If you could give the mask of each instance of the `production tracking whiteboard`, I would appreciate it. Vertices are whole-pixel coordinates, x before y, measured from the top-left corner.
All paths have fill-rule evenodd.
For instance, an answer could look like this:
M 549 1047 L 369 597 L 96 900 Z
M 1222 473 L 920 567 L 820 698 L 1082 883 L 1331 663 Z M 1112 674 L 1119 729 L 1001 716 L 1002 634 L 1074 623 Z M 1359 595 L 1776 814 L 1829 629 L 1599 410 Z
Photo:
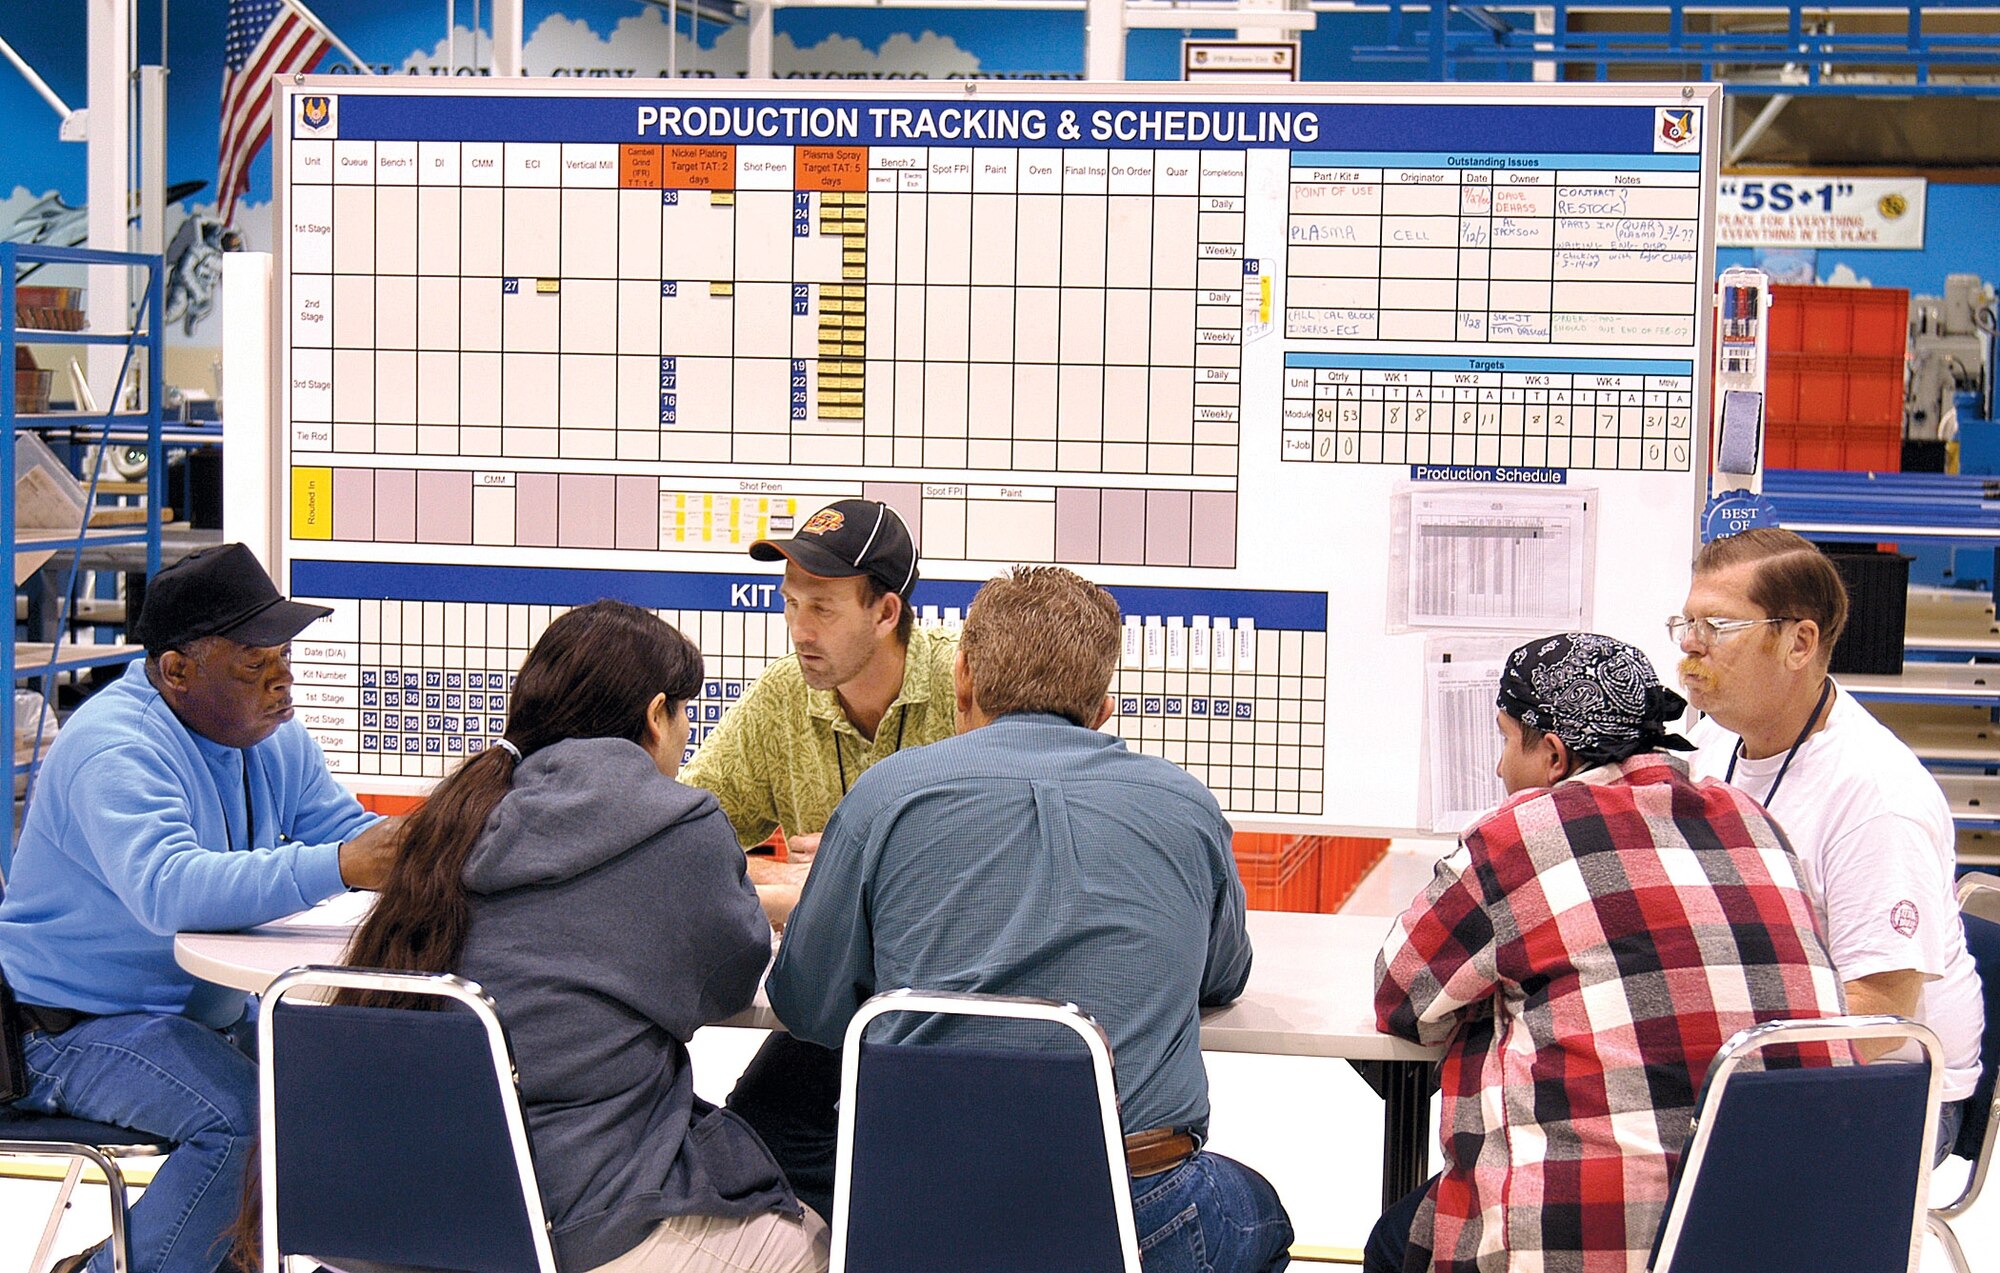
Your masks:
M 774 573 L 744 549 L 841 496 L 880 497 L 903 512 L 923 546 L 922 620 L 955 623 L 980 582 L 1011 562 L 1063 562 L 1114 591 L 1128 619 L 1112 730 L 1204 779 L 1239 826 L 1443 831 L 1496 795 L 1491 693 L 1472 674 L 1480 659 L 1537 633 L 1584 625 L 1638 642 L 1669 667 L 1661 619 L 1681 602 L 1705 483 L 1718 90 L 1713 86 L 1390 86 L 898 85 L 892 91 L 518 81 L 437 86 L 341 78 L 282 83 L 277 105 L 278 349 L 275 552 L 291 592 L 336 610 L 295 642 L 296 702 L 335 771 L 361 791 L 416 792 L 502 732 L 511 672 L 555 612 L 609 594 L 654 608 L 699 641 L 709 663 L 692 746 L 787 645 Z

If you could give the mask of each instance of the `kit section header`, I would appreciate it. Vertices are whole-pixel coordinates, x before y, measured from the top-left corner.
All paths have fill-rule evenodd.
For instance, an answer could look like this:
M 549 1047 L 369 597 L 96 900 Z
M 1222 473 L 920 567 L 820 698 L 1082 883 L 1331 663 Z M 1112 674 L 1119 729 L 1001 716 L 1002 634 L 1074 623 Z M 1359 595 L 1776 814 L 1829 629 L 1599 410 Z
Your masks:
M 321 600 L 374 599 L 572 606 L 610 597 L 653 610 L 780 611 L 783 607 L 777 575 L 549 568 L 456 566 L 298 559 L 290 564 L 290 593 Z M 1324 632 L 1327 627 L 1327 600 L 1324 592 L 1106 585 L 1127 617 L 1208 615 L 1250 620 L 1262 628 Z M 982 584 L 976 581 L 921 580 L 914 593 L 913 606 L 965 611 Z
M 984 102 L 826 98 L 779 99 L 594 96 L 407 95 L 346 92 L 301 98 L 292 113 L 292 137 L 348 140 L 710 144 L 1003 145 L 1177 148 L 1184 147 L 1310 148 L 1345 153 L 1361 142 L 1372 152 L 1447 152 L 1469 163 L 1484 155 L 1652 155 L 1659 151 L 1661 109 L 1652 105 L 1492 105 L 1413 103 L 1324 103 L 1284 100 L 1181 102 L 1134 100 L 1013 99 Z

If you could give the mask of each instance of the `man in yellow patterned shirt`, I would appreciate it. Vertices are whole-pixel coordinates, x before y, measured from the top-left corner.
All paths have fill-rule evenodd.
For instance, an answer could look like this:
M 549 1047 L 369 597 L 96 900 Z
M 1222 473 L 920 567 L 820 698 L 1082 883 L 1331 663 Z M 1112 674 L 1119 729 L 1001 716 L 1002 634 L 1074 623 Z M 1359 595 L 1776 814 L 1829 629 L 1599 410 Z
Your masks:
M 749 551 L 757 561 L 786 561 L 782 594 L 793 652 L 772 664 L 727 713 L 679 777 L 714 793 L 742 844 L 753 847 L 782 826 L 791 858 L 809 860 L 839 800 L 867 767 L 903 748 L 941 740 L 957 732 L 951 670 L 957 651 L 957 635 L 915 628 L 908 600 L 917 578 L 918 549 L 897 512 L 876 500 L 842 500 L 816 513 L 789 540 L 759 540 Z M 839 1054 L 780 1034 L 772 1035 L 741 1078 L 728 1106 L 759 1130 L 802 1199 L 830 1218 Z M 801 868 L 753 859 L 751 875 L 775 920 L 782 922 L 801 884 Z

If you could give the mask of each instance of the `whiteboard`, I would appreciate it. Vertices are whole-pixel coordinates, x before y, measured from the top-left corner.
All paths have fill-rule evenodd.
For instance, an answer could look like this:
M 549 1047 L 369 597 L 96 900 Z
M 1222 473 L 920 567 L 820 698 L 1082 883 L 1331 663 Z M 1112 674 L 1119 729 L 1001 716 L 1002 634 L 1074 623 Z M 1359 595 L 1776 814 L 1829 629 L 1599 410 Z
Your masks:
M 509 673 L 560 609 L 610 594 L 655 608 L 699 642 L 709 663 L 692 746 L 787 646 L 774 576 L 744 551 L 837 497 L 879 497 L 904 512 L 922 546 L 921 621 L 955 623 L 980 582 L 1012 562 L 1062 562 L 1113 590 L 1128 618 L 1112 730 L 1204 779 L 1239 826 L 1370 831 L 1428 830 L 1427 772 L 1463 741 L 1427 738 L 1426 643 L 1534 636 L 1565 615 L 1672 659 L 1660 620 L 1682 600 L 1705 482 L 1719 91 L 1715 86 L 1063 86 L 728 87 L 521 81 L 436 85 L 333 77 L 279 85 L 275 544 L 288 589 L 336 609 L 294 643 L 299 712 L 341 777 L 364 791 L 418 792 L 503 728 Z

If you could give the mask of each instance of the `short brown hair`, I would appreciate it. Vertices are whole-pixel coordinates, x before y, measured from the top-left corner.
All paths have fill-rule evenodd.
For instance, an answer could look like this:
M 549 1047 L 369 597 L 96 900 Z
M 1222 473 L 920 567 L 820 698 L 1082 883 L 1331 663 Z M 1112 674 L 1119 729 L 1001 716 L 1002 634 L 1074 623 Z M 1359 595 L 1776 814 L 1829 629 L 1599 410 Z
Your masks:
M 905 646 L 909 644 L 914 622 L 914 612 L 908 594 L 898 593 L 900 608 L 896 631 L 896 639 Z M 893 590 L 890 586 L 871 575 L 862 576 L 862 597 L 865 606 L 872 607 Z
M 1050 566 L 1017 566 L 983 586 L 972 602 L 960 638 L 978 708 L 989 717 L 1025 712 L 1057 714 L 1088 728 L 1094 727 L 1120 656 L 1122 639 L 1120 607 L 1107 591 L 1069 570 Z
M 1692 571 L 1697 576 L 1756 562 L 1749 590 L 1749 599 L 1769 616 L 1813 620 L 1820 632 L 1820 661 L 1827 662 L 1846 625 L 1849 611 L 1847 591 L 1839 571 L 1819 548 L 1792 532 L 1775 528 L 1759 528 L 1707 542 L 1695 555 Z

